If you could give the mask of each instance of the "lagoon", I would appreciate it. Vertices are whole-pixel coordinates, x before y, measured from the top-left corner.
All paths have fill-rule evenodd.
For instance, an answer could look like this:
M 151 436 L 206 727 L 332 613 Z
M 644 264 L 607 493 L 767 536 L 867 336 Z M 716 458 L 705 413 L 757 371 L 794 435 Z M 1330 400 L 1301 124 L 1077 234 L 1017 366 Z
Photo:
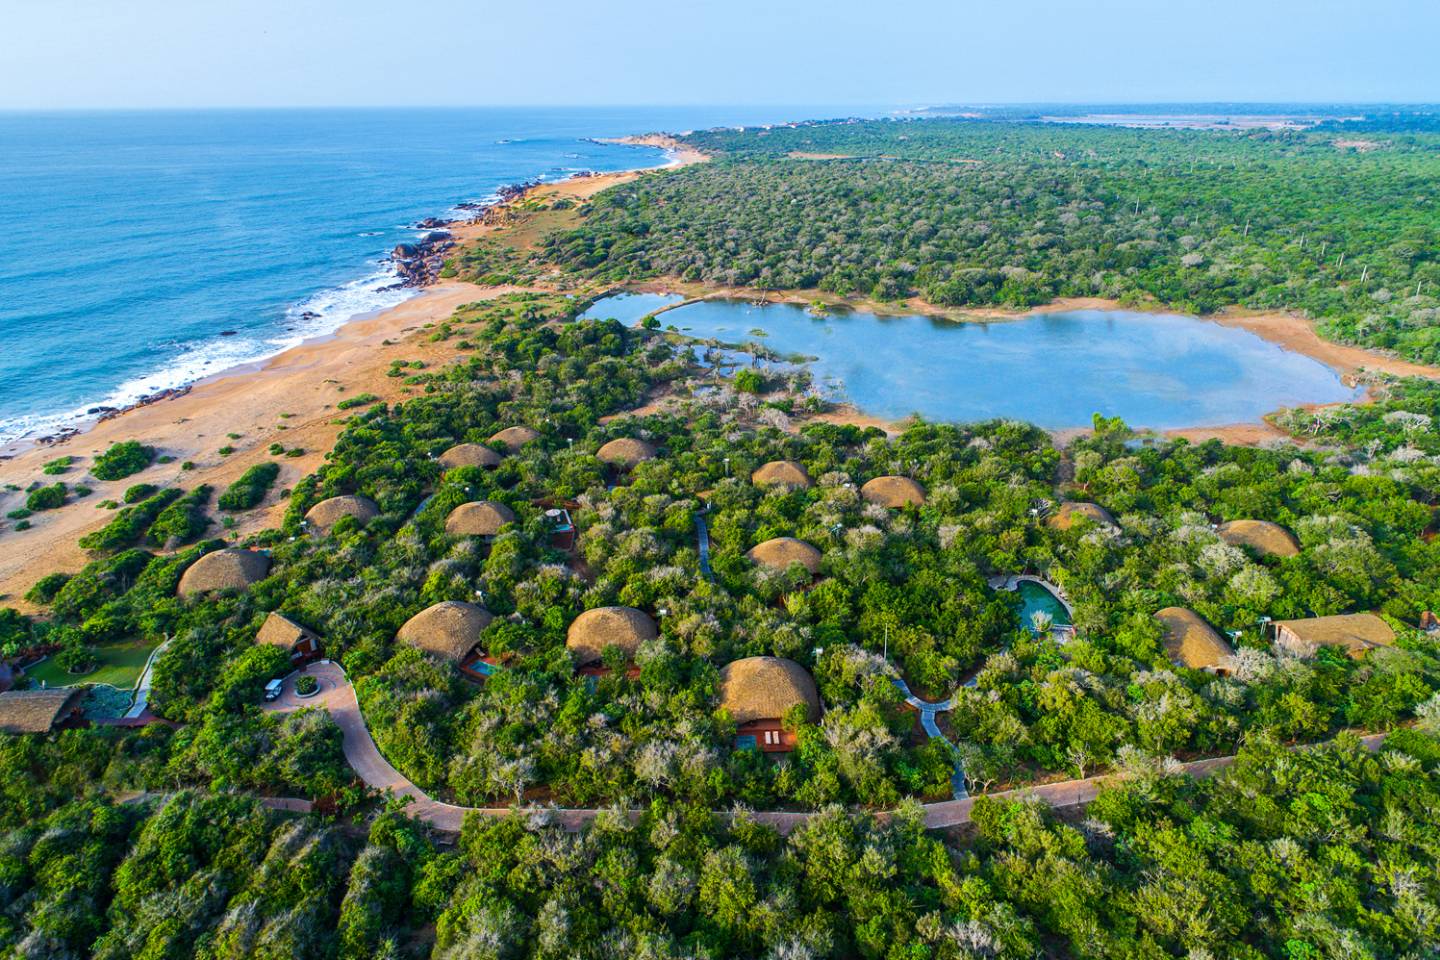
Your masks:
M 917 413 L 930 420 L 959 422 L 1011 417 L 1054 430 L 1091 425 L 1093 413 L 1122 417 L 1130 426 L 1157 429 L 1256 422 L 1279 407 L 1348 401 L 1360 395 L 1328 366 L 1242 330 L 1187 316 L 1111 310 L 1087 310 L 1039 314 L 995 322 L 960 322 L 925 316 L 882 317 L 861 310 L 818 316 L 804 306 L 716 299 L 666 310 L 658 319 L 689 336 L 732 344 L 758 342 L 777 354 L 811 356 L 813 375 L 828 399 L 849 403 L 868 415 L 895 420 Z M 642 300 L 621 296 L 597 302 L 585 315 L 634 322 L 667 302 L 652 294 Z

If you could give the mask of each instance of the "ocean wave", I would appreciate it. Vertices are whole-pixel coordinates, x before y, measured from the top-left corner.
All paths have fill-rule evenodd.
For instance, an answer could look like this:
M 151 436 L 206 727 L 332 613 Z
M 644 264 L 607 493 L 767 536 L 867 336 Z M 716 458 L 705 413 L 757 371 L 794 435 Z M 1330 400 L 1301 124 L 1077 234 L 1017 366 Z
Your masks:
M 108 409 L 124 409 L 151 395 L 180 388 L 228 370 L 265 361 L 307 340 L 331 334 L 355 317 L 391 308 L 420 293 L 416 288 L 398 286 L 398 274 L 388 262 L 385 268 L 369 276 L 318 292 L 288 308 L 279 330 L 267 335 L 257 332 L 210 338 L 196 342 L 174 344 L 175 354 L 159 369 L 124 381 L 104 397 L 69 410 L 0 419 L 0 446 L 89 425 Z

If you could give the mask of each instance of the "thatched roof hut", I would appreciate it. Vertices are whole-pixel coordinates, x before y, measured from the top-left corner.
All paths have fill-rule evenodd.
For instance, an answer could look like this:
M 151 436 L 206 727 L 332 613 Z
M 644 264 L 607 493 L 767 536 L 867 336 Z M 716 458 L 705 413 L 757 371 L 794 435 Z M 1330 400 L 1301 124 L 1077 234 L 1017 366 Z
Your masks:
M 822 554 L 816 547 L 799 539 L 791 537 L 778 537 L 763 542 L 750 549 L 745 555 L 752 561 L 760 565 L 781 570 L 788 569 L 792 564 L 799 563 L 813 575 L 818 574 L 821 566 Z
M 502 455 L 489 447 L 479 444 L 463 443 L 451 447 L 439 456 L 438 462 L 447 470 L 463 467 L 478 467 L 493 469 L 499 466 L 503 459 Z
M 1117 526 L 1111 514 L 1096 503 L 1067 501 L 1061 503 L 1047 519 L 1047 524 L 1055 529 L 1070 530 L 1077 521 L 1084 520 L 1100 525 Z
M 1335 645 L 1344 648 L 1351 658 L 1360 659 L 1371 649 L 1393 646 L 1396 633 L 1385 620 L 1372 613 L 1353 613 L 1294 620 L 1276 621 L 1271 624 L 1276 643 L 1289 652 L 1303 656 L 1313 655 L 1321 646 Z
M 1244 519 L 1221 523 L 1215 532 L 1225 542 L 1236 546 L 1247 547 L 1261 555 L 1280 558 L 1290 557 L 1300 554 L 1299 541 L 1285 528 L 1267 521 Z
M 0 693 L 0 733 L 13 734 L 46 733 L 67 719 L 75 712 L 84 689 L 78 686 L 35 690 L 11 690 Z
M 801 665 L 789 659 L 765 656 L 757 656 L 730 662 L 720 672 L 719 695 L 721 708 L 726 709 L 738 726 L 760 720 L 778 720 L 797 704 L 805 706 L 808 721 L 813 722 L 820 718 L 821 705 L 813 678 Z
M 179 581 L 177 592 L 180 597 L 189 597 L 209 592 L 229 590 L 243 590 L 264 578 L 268 573 L 271 563 L 269 556 L 261 552 L 238 548 L 226 548 L 203 555 L 187 568 Z
M 1226 669 L 1233 652 L 1217 632 L 1193 610 L 1177 607 L 1168 607 L 1155 612 L 1154 617 L 1165 629 L 1164 647 L 1172 662 L 1191 669 L 1216 671 Z
M 600 661 L 607 647 L 620 647 L 632 660 L 641 643 L 658 637 L 658 629 L 653 619 L 643 611 L 627 606 L 608 606 L 585 611 L 572 622 L 568 630 L 566 644 L 576 657 L 578 664 L 582 666 Z
M 914 505 L 923 505 L 926 501 L 926 495 L 923 486 L 911 478 L 899 476 L 882 476 L 871 479 L 863 485 L 860 492 L 863 500 L 889 508 L 898 508 Z
M 443 601 L 425 609 L 407 620 L 397 633 L 397 639 L 436 657 L 458 663 L 464 660 L 479 643 L 481 634 L 493 619 L 492 614 L 481 606 L 461 601 Z
M 379 508 L 371 499 L 358 495 L 342 495 L 323 500 L 311 507 L 305 515 L 305 520 L 309 526 L 321 533 L 326 533 L 345 517 L 354 517 L 362 525 L 379 515 Z
M 645 461 L 655 458 L 659 454 L 654 446 L 645 441 L 632 438 L 621 438 L 608 442 L 599 448 L 595 456 L 602 462 L 615 468 L 628 470 Z
M 281 647 L 290 654 L 292 661 L 300 662 L 318 655 L 320 651 L 320 639 L 318 635 L 278 612 L 272 611 L 266 618 L 256 636 L 256 643 Z
M 447 534 L 453 536 L 476 536 L 491 537 L 496 536 L 504 524 L 515 523 L 516 517 L 512 510 L 503 503 L 487 500 L 464 503 L 455 508 L 447 517 L 445 528 Z
M 812 480 L 803 465 L 793 460 L 769 461 L 751 474 L 752 485 L 766 487 L 781 487 L 793 490 L 811 488 Z
M 526 426 L 512 426 L 501 430 L 490 437 L 488 443 L 499 443 L 512 453 L 519 452 L 523 446 L 541 438 L 540 432 Z

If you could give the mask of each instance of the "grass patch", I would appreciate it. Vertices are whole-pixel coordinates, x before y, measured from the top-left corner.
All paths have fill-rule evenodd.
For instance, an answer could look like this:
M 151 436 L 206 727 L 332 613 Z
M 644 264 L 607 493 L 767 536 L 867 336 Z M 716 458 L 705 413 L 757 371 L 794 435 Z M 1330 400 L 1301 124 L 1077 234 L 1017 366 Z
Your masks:
M 107 683 L 127 691 L 135 686 L 150 654 L 160 642 L 131 641 L 96 647 L 94 651 L 98 665 L 92 672 L 82 675 L 72 675 L 59 666 L 54 657 L 50 657 L 25 671 L 27 677 L 52 687 L 91 683 Z

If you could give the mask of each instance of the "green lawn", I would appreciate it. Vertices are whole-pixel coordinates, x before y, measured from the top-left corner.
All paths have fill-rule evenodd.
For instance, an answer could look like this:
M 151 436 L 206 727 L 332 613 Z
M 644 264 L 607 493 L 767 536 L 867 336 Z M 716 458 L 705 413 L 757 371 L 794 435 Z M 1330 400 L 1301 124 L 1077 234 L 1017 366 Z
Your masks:
M 151 652 L 158 644 L 137 641 L 97 647 L 98 665 L 92 672 L 81 675 L 72 675 L 60 668 L 52 657 L 26 670 L 26 676 L 52 687 L 88 683 L 107 683 L 124 690 L 129 690 L 135 685 Z

